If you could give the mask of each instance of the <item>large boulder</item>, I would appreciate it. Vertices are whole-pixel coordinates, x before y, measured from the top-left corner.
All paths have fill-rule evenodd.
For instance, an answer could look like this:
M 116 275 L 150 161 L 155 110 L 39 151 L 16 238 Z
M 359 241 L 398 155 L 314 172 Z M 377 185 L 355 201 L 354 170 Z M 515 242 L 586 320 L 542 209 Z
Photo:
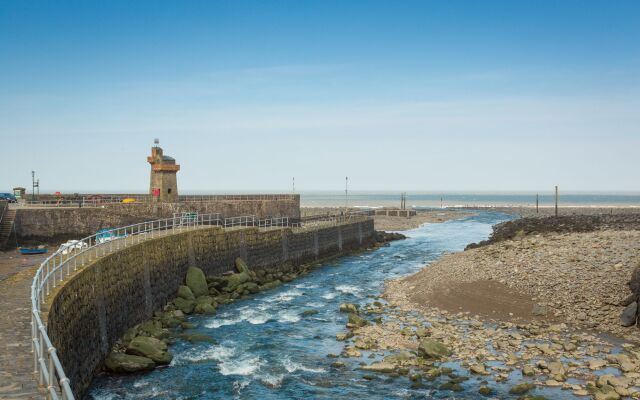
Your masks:
M 351 312 L 348 316 L 348 323 L 350 326 L 357 327 L 362 327 L 368 325 L 368 321 L 364 319 L 358 315 Z
M 167 351 L 167 344 L 161 340 L 152 337 L 138 336 L 131 341 L 127 347 L 127 354 L 135 355 L 149 358 L 150 359 L 159 364 L 169 364 L 172 359 L 171 353 Z
M 105 360 L 105 365 L 106 369 L 113 372 L 126 373 L 130 373 L 154 369 L 156 363 L 151 359 L 146 357 L 128 354 L 111 352 Z
M 250 271 L 249 267 L 247 265 L 242 258 L 238 257 L 235 261 L 235 266 L 238 273 L 247 273 L 247 275 Z
M 216 308 L 210 303 L 200 303 L 195 305 L 194 312 L 198 314 L 205 314 L 212 315 L 216 313 Z
M 233 292 L 240 285 L 251 280 L 249 274 L 245 273 L 237 273 L 224 277 L 224 281 L 227 283 L 224 289 L 225 292 Z
M 247 291 L 251 293 L 257 293 L 261 290 L 260 289 L 259 285 L 254 282 L 246 282 L 236 287 L 235 291 L 240 292 Z
M 192 313 L 196 303 L 194 300 L 187 300 L 181 297 L 176 298 L 172 301 L 174 305 L 185 314 L 189 314 Z
M 420 341 L 418 348 L 418 355 L 423 358 L 430 359 L 434 359 L 438 360 L 449 356 L 452 354 L 451 350 L 442 343 L 436 340 L 425 338 Z
M 620 317 L 621 325 L 627 327 L 635 325 L 638 317 L 638 302 L 634 301 L 626 306 L 623 311 Z
M 178 289 L 178 294 L 177 292 L 178 297 L 182 298 L 186 300 L 195 300 L 195 296 L 192 291 L 188 286 L 181 285 Z
M 202 270 L 196 267 L 189 267 L 187 271 L 186 280 L 186 284 L 191 290 L 194 296 L 197 297 L 209 294 L 207 283 L 205 275 Z

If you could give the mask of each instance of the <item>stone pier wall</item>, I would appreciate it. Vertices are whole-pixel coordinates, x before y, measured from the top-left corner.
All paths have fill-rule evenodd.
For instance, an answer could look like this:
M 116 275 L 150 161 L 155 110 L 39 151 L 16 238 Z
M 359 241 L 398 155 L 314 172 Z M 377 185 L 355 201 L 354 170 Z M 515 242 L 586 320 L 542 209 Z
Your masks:
M 175 213 L 184 212 L 219 213 L 224 217 L 230 217 L 246 215 L 255 215 L 260 218 L 273 217 L 287 217 L 294 222 L 300 220 L 300 197 L 298 195 L 285 198 L 247 200 L 228 200 L 184 201 L 176 203 L 156 203 L 108 204 L 101 207 L 81 208 L 19 208 L 14 222 L 19 243 L 38 242 L 52 243 L 61 242 L 70 239 L 78 239 L 95 234 L 99 229 L 123 226 L 161 218 L 169 218 Z
M 54 296 L 47 318 L 49 334 L 76 395 L 80 398 L 116 340 L 129 328 L 151 317 L 153 313 L 175 297 L 178 286 L 183 282 L 188 266 L 199 266 L 208 275 L 216 275 L 231 270 L 236 257 L 243 257 L 252 269 L 276 268 L 285 263 L 299 265 L 372 245 L 375 240 L 373 221 L 368 220 L 294 233 L 291 229 L 260 231 L 256 228 L 225 230 L 221 228 L 203 228 L 146 241 L 102 258 L 88 266 L 64 284 Z

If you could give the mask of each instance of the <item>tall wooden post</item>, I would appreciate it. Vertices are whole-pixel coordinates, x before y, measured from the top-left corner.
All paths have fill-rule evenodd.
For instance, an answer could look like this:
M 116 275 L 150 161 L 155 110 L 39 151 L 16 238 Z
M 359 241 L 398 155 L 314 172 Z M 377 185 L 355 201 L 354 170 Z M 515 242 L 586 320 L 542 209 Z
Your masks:
M 539 212 L 539 196 L 540 195 L 536 194 L 536 214 L 540 213 Z
M 555 215 L 557 218 L 558 214 L 558 187 L 556 184 L 555 189 Z

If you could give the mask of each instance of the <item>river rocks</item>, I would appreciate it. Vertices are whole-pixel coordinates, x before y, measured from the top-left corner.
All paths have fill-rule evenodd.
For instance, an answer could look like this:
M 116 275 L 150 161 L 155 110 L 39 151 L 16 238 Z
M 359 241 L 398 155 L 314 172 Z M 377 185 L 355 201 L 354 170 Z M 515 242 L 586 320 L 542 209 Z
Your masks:
M 397 232 L 375 231 L 375 239 L 377 243 L 387 243 L 393 241 L 406 239 L 406 236 L 402 234 Z
M 469 370 L 474 374 L 483 375 L 487 375 L 488 373 L 484 364 L 474 364 L 470 366 Z
M 438 360 L 451 355 L 452 354 L 451 350 L 446 347 L 443 343 L 436 340 L 430 339 L 422 339 L 418 346 L 418 356 L 428 359 L 434 359 Z
M 319 311 L 315 309 L 308 309 L 310 310 L 306 310 L 301 313 L 301 316 L 305 317 L 315 315 L 319 313 Z
M 638 302 L 634 301 L 626 306 L 623 311 L 620 317 L 620 321 L 622 326 L 627 327 L 635 325 L 638 317 Z
M 339 341 L 344 341 L 354 336 L 353 332 L 349 331 L 349 332 L 337 334 L 336 336 L 336 340 Z
M 266 283 L 260 286 L 260 291 L 264 291 L 273 289 L 281 285 L 282 283 L 283 282 L 279 280 L 275 280 Z
M 223 277 L 223 281 L 226 286 L 222 289 L 226 292 L 233 292 L 240 285 L 251 280 L 251 278 L 248 273 L 242 272 L 244 273 L 238 273 Z
M 148 358 L 159 364 L 170 364 L 173 355 L 167 351 L 167 347 L 166 343 L 153 337 L 137 336 L 128 345 L 126 350 L 127 354 L 137 355 Z
M 181 297 L 179 297 L 173 300 L 173 304 L 181 311 L 185 314 L 191 314 L 193 311 L 196 304 L 197 303 L 193 300 L 188 300 Z
M 492 395 L 493 392 L 492 389 L 487 386 L 481 386 L 479 390 L 478 389 L 478 393 L 484 396 L 488 396 Z
M 144 335 L 152 337 L 158 339 L 162 339 L 168 337 L 169 333 L 168 330 L 164 329 L 161 322 L 156 320 L 151 320 L 141 324 L 140 324 L 137 330 L 137 335 Z
M 597 400 L 618 400 L 622 397 L 616 392 L 615 388 L 609 385 L 604 385 L 596 391 L 595 391 L 594 395 L 594 399 Z
M 549 363 L 548 368 L 549 374 L 554 380 L 559 381 L 561 382 L 566 380 L 565 374 L 565 370 L 564 366 L 561 362 L 557 361 L 556 361 Z
M 257 293 L 261 290 L 260 289 L 259 285 L 253 282 L 247 282 L 237 286 L 234 291 L 238 293 L 249 293 L 253 294 Z
M 520 395 L 524 394 L 535 388 L 535 385 L 529 382 L 522 382 L 511 387 L 509 391 L 509 393 L 513 394 Z
M 367 321 L 361 317 L 356 314 L 352 313 L 350 313 L 348 317 L 348 326 L 351 327 L 362 327 L 368 325 L 368 321 Z
M 191 290 L 194 296 L 197 297 L 210 294 L 207 283 L 206 278 L 202 270 L 196 267 L 189 267 L 187 271 L 186 278 L 186 284 Z
M 589 369 L 594 370 L 596 370 L 604 367 L 608 364 L 607 363 L 605 360 L 599 359 L 591 359 L 593 360 L 589 360 L 588 365 Z
M 121 353 L 111 352 L 105 360 L 105 368 L 111 372 L 124 373 L 133 373 L 153 369 L 156 364 L 152 359 L 145 357 Z
M 197 303 L 194 308 L 194 312 L 198 314 L 203 314 L 212 315 L 216 313 L 216 309 L 212 304 L 208 303 Z
M 204 334 L 190 333 L 184 333 L 177 336 L 192 343 L 206 342 L 211 343 L 217 343 L 216 340 L 209 336 Z
M 239 257 L 235 259 L 235 267 L 237 272 L 240 273 L 247 273 L 247 275 L 250 271 L 249 267 L 247 265 L 242 258 Z
M 340 304 L 339 309 L 340 312 L 350 313 L 359 314 L 358 306 L 354 304 L 350 303 L 342 303 L 344 304 Z
M 381 373 L 390 373 L 395 371 L 397 367 L 393 364 L 384 362 L 378 362 L 370 365 L 362 366 L 360 369 L 367 371 Z
M 177 292 L 178 297 L 187 300 L 195 300 L 195 296 L 189 287 L 184 285 L 180 285 L 178 289 L 178 294 Z

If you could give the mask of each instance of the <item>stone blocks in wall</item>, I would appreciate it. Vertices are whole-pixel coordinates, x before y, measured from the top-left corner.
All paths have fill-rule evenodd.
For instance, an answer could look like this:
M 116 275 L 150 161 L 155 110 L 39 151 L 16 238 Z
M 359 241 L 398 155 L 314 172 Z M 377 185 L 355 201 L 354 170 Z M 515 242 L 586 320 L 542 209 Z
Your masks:
M 214 227 L 189 231 L 145 241 L 101 258 L 78 273 L 65 283 L 54 297 L 48 316 L 48 332 L 76 395 L 80 398 L 111 348 L 127 329 L 147 319 L 176 295 L 178 288 L 184 281 L 187 268 L 192 265 L 200 267 L 208 277 L 232 270 L 236 257 L 243 257 L 252 269 L 279 268 L 284 261 L 295 266 L 338 254 L 371 245 L 375 242 L 373 219 L 314 230 L 295 232 L 289 229 L 265 231 L 254 228 L 230 230 Z

